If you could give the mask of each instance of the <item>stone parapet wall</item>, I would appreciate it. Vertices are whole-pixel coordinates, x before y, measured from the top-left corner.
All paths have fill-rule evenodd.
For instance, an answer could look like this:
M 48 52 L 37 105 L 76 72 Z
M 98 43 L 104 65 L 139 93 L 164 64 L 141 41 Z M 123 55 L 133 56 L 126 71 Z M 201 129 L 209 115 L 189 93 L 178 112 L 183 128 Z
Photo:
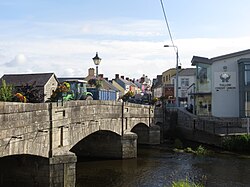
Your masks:
M 48 157 L 49 143 L 49 112 L 47 103 L 37 104 L 30 104 L 6 102 L 0 102 L 0 149 L 2 153 L 2 156 L 6 155 L 17 154 L 30 154 L 43 156 Z
M 72 101 L 61 103 L 38 103 L 34 104 L 28 103 L 4 102 L 0 102 L 0 151 L 2 152 L 2 156 L 14 154 L 26 154 L 37 155 L 45 157 L 49 157 L 53 155 L 58 155 L 68 151 L 75 144 L 86 136 L 99 130 L 108 130 L 116 133 L 121 136 L 124 130 L 130 131 L 137 123 L 143 123 L 149 126 L 151 125 L 154 114 L 154 107 L 146 105 L 140 105 L 124 102 L 91 100 L 89 101 Z

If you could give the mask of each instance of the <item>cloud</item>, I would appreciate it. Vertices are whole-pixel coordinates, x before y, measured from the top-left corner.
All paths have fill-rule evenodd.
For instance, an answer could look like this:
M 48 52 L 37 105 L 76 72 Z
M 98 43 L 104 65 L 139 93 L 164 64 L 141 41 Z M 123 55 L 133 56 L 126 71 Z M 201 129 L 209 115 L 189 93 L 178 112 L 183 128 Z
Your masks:
M 6 73 L 45 72 L 55 72 L 57 76 L 87 76 L 88 68 L 95 67 L 92 59 L 98 51 L 102 61 L 99 67 L 99 72 L 104 74 L 105 77 L 113 78 L 116 73 L 132 78 L 138 78 L 145 74 L 152 78 L 170 68 L 175 67 L 176 61 L 176 55 L 173 49 L 169 48 L 164 48 L 163 45 L 171 43 L 163 33 L 165 33 L 159 28 L 165 28 L 160 21 L 147 20 L 145 21 L 115 22 L 107 21 L 65 24 L 40 23 L 34 24 L 29 33 L 22 27 L 17 31 L 23 33 L 22 37 L 14 34 L 15 26 L 11 27 L 12 31 L 8 34 L 6 33 L 0 36 L 0 57 L 1 55 L 0 64 L 1 64 L 0 75 Z M 234 38 L 184 38 L 175 40 L 175 45 L 178 45 L 180 59 L 181 63 L 184 68 L 191 66 L 191 60 L 193 55 L 202 56 L 210 58 L 242 50 L 248 49 L 250 41 L 250 37 L 236 37 Z
M 114 20 L 109 20 L 111 21 L 97 21 L 85 22 L 81 28 L 81 32 L 82 34 L 95 35 L 115 36 L 125 37 L 137 37 L 141 38 L 154 37 L 163 36 L 164 34 L 163 30 L 160 28 L 164 28 L 164 24 L 162 21 L 156 20 L 136 20 L 128 22 L 122 21 L 118 22 L 114 22 Z
M 139 78 L 142 74 L 142 72 L 150 77 L 156 77 L 157 74 L 160 74 L 167 69 L 175 67 L 176 62 L 174 49 L 168 48 L 164 48 L 163 45 L 169 42 L 141 41 L 127 41 L 111 40 L 103 41 L 79 40 L 59 39 L 61 40 L 41 41 L 34 42 L 32 41 L 20 41 L 16 43 L 9 42 L 8 48 L 11 49 L 14 55 L 21 47 L 24 52 L 19 54 L 12 60 L 4 65 L 1 69 L 2 73 L 25 72 L 54 72 L 59 76 L 87 76 L 88 68 L 95 67 L 92 59 L 97 51 L 102 60 L 98 71 L 111 78 L 113 78 L 116 73 L 133 78 Z M 242 50 L 247 49 L 250 38 L 230 38 L 226 39 L 200 38 L 194 39 L 185 39 L 175 40 L 179 50 L 180 60 L 184 68 L 191 66 L 191 60 L 193 55 L 203 56 L 210 58 Z M 30 57 L 28 58 L 23 54 L 26 54 Z
M 27 57 L 23 54 L 17 54 L 14 59 L 9 62 L 8 62 L 4 64 L 3 65 L 7 67 L 12 67 L 25 66 L 27 62 Z

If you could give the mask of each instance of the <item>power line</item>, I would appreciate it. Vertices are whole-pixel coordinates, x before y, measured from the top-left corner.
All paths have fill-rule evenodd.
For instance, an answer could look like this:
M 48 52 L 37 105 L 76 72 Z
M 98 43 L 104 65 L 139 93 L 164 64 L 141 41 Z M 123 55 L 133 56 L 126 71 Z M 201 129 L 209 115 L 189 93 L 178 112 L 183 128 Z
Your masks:
M 169 24 L 168 23 L 167 16 L 165 10 L 164 5 L 162 0 L 160 0 L 162 9 L 164 16 L 165 21 L 168 31 L 171 41 L 173 46 L 175 46 L 174 43 L 173 38 L 171 33 Z M 175 48 L 173 49 L 176 50 Z
M 164 7 L 163 0 L 160 0 L 162 9 L 164 16 L 165 21 L 168 31 L 171 41 L 172 45 L 175 46 L 172 35 L 171 33 L 169 24 L 167 18 L 166 12 Z M 178 57 L 178 65 L 180 63 L 181 65 L 180 58 L 181 57 Z M 174 50 L 177 54 L 178 49 L 174 47 Z

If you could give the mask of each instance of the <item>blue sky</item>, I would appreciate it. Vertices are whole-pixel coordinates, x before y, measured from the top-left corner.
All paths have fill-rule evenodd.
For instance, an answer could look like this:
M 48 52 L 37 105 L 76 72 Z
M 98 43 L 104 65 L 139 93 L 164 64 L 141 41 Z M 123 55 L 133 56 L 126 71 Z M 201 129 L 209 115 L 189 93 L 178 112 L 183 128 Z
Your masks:
M 97 51 L 102 59 L 99 72 L 110 78 L 114 78 L 116 73 L 132 78 L 138 78 L 145 74 L 152 78 L 166 70 L 175 66 L 175 53 L 173 48 L 163 48 L 164 44 L 171 44 L 161 7 L 160 0 L 76 0 L 0 0 L 0 74 L 9 73 L 55 72 L 57 76 L 87 76 L 87 69 L 94 66 L 92 59 Z M 248 24 L 250 16 L 250 0 L 237 1 L 233 0 L 212 0 L 208 1 L 194 0 L 184 0 L 180 1 L 172 0 L 163 0 L 174 42 L 178 46 L 181 66 L 185 68 L 190 67 L 192 56 L 196 55 L 210 58 L 221 55 L 242 50 L 249 49 L 250 37 L 250 25 Z

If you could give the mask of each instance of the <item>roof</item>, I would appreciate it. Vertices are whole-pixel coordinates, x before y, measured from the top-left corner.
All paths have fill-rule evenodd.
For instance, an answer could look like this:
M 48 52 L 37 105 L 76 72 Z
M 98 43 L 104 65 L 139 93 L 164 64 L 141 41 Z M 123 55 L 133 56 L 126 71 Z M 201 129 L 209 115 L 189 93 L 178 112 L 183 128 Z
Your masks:
M 208 64 L 212 64 L 212 61 L 209 59 L 204 57 L 194 56 L 193 57 L 191 61 L 191 64 L 194 65 L 196 65 L 198 63 Z
M 32 83 L 36 82 L 36 86 L 44 86 L 52 76 L 56 76 L 55 75 L 54 73 L 39 73 L 35 74 L 5 74 L 0 78 L 5 80 L 7 84 L 13 84 L 15 86 L 20 86 L 28 84 L 34 84 Z
M 218 56 L 210 59 L 213 61 L 216 61 L 225 59 L 239 56 L 247 54 L 250 54 L 250 49 L 248 49 L 246 50 L 240 51 L 232 53 L 231 53 L 224 55 Z
M 127 85 L 131 86 L 131 82 L 121 78 L 118 78 L 113 80 L 115 81 L 121 86 L 122 86 L 121 83 L 122 83 L 126 86 Z
M 167 70 L 162 73 L 162 74 L 166 73 L 170 71 L 176 71 L 176 68 L 171 68 Z
M 156 78 L 154 83 L 152 87 L 154 88 L 161 87 L 162 83 L 162 75 L 157 75 L 157 78 Z
M 250 49 L 245 50 L 236 52 L 223 55 L 215 57 L 214 57 L 210 59 L 204 57 L 194 56 L 193 57 L 191 61 L 192 65 L 196 65 L 198 63 L 208 64 L 212 64 L 213 62 L 226 59 L 235 57 L 243 55 L 250 54 Z
M 84 77 L 61 77 L 57 79 L 59 80 L 58 81 L 61 83 L 65 82 L 67 80 L 68 81 L 73 80 L 77 80 L 75 79 L 80 80 L 85 80 Z
M 105 89 L 110 89 L 118 92 L 119 90 L 111 83 L 107 80 L 106 79 L 102 79 L 102 81 L 106 83 L 106 87 L 105 85 L 103 85 Z
M 187 68 L 185 69 L 181 69 L 181 72 L 180 70 L 178 75 L 181 76 L 195 76 L 196 72 L 196 68 Z

